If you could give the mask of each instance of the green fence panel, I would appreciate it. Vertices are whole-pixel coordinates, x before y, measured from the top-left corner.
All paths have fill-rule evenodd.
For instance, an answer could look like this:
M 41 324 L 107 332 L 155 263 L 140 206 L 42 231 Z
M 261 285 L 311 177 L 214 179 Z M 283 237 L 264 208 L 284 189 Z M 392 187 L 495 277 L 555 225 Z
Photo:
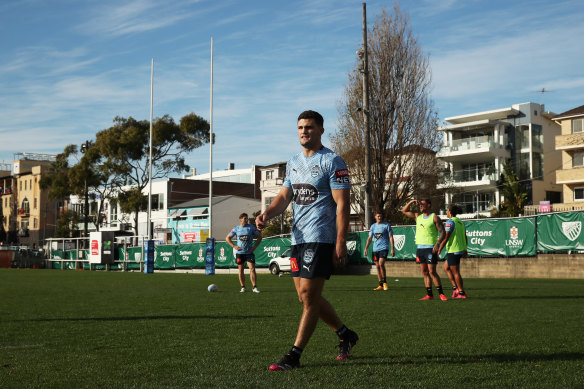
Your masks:
M 65 259 L 65 252 L 62 250 L 52 250 L 52 258 L 57 259 Z
M 288 238 L 272 238 L 268 239 L 263 239 L 259 245 L 254 252 L 256 265 L 258 267 L 268 267 L 271 260 L 279 256 L 291 246 L 291 240 Z
M 205 268 L 205 245 L 198 243 L 194 243 L 190 244 L 185 244 L 177 245 L 176 251 L 175 264 L 175 268 L 194 268 L 196 267 L 201 268 Z
M 233 248 L 225 242 L 215 242 L 215 266 L 218 268 L 227 268 L 236 266 L 235 256 Z
M 546 251 L 550 252 L 559 251 L 579 251 L 584 250 L 584 237 L 582 231 L 582 226 L 584 223 L 584 212 L 568 212 L 545 215 L 537 215 L 537 227 L 538 251 Z
M 478 256 L 532 256 L 536 255 L 535 235 L 535 218 L 531 217 L 525 218 L 498 219 L 492 220 L 473 220 L 464 222 L 466 229 L 469 255 Z
M 363 257 L 362 253 L 366 239 L 363 242 L 363 232 L 354 232 L 347 234 L 347 264 L 352 265 L 366 264 L 369 263 L 367 258 Z
M 398 227 L 392 227 L 394 240 L 394 247 L 395 255 L 392 259 L 401 260 L 415 260 L 417 247 L 415 243 L 415 226 L 400 226 Z
M 169 245 L 165 246 L 155 246 L 155 252 L 154 269 L 174 269 L 175 265 L 175 255 L 176 247 L 173 245 Z

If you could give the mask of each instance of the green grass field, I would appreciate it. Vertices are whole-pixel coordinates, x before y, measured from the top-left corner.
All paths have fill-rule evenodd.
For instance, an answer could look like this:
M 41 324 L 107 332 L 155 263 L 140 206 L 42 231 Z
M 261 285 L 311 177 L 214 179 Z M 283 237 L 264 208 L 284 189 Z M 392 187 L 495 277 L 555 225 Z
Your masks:
M 301 309 L 294 292 L 291 278 L 259 274 L 260 294 L 240 293 L 236 275 L 155 274 L 75 271 L 0 269 L 0 388 L 78 388 L 83 387 L 196 388 L 217 387 L 234 388 L 315 387 L 350 388 L 410 387 L 429 388 L 520 387 L 527 388 L 550 387 L 584 387 L 584 280 L 529 280 L 467 279 L 468 300 L 417 301 L 425 294 L 421 278 L 391 280 L 389 292 L 374 292 L 376 276 L 334 276 L 325 287 L 325 294 L 347 325 L 358 332 L 361 338 L 348 361 L 336 361 L 336 335 L 320 322 L 302 358 L 300 369 L 287 372 L 270 372 L 266 368 L 289 349 L 294 338 Z M 219 292 L 209 293 L 206 288 L 211 282 L 219 285 Z

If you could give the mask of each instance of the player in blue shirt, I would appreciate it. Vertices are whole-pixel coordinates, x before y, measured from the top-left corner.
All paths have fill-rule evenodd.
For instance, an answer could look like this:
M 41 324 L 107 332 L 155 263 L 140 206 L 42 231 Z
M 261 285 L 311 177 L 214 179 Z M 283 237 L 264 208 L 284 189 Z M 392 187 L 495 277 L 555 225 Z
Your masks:
M 389 223 L 383 221 L 383 213 L 378 211 L 374 215 L 375 221 L 377 222 L 371 225 L 369 236 L 365 246 L 364 255 L 366 258 L 369 245 L 372 240 L 374 242 L 372 251 L 373 259 L 376 265 L 379 284 L 374 290 L 388 290 L 386 278 L 385 260 L 389 251 L 389 243 L 391 243 L 391 256 L 395 256 L 394 247 L 394 243 L 392 227 Z
M 246 213 L 242 213 L 239 217 L 240 224 L 233 228 L 226 238 L 227 243 L 236 250 L 236 260 L 238 267 L 240 284 L 241 288 L 240 292 L 246 292 L 245 283 L 244 270 L 246 261 L 250 271 L 250 277 L 253 288 L 253 292 L 260 293 L 260 291 L 257 287 L 255 265 L 255 257 L 253 253 L 262 240 L 262 237 L 260 231 L 256 229 L 256 227 L 248 223 L 248 216 Z M 237 237 L 237 245 L 233 243 L 232 238 Z M 253 243 L 255 237 L 255 246 Z
M 287 163 L 285 180 L 282 188 L 266 211 L 255 220 L 260 231 L 267 221 L 283 212 L 292 200 L 294 213 L 292 233 L 291 272 L 299 300 L 304 305 L 295 341 L 289 353 L 285 355 L 280 362 L 272 364 L 268 369 L 277 371 L 288 370 L 299 366 L 299 359 L 320 318 L 339 335 L 339 353 L 336 359 L 341 360 L 349 358 L 349 352 L 358 340 L 357 334 L 346 327 L 340 319 L 332 306 L 321 294 L 326 280 L 330 278 L 334 266 L 344 266 L 347 258 L 346 242 L 350 210 L 350 180 L 347 166 L 341 157 L 322 145 L 321 138 L 324 131 L 322 115 L 314 111 L 305 111 L 298 116 L 297 127 L 302 152 L 292 157 Z

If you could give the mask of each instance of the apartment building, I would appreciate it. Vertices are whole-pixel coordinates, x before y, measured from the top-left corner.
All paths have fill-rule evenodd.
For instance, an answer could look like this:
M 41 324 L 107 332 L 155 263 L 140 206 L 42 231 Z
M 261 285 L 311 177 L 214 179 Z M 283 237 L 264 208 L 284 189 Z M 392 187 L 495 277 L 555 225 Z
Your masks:
M 552 211 L 560 211 L 576 209 L 584 209 L 584 105 L 583 105 L 553 117 L 552 119 L 561 126 L 561 134 L 555 137 L 555 148 L 561 155 L 561 165 L 556 172 L 556 180 L 557 184 L 561 184 L 563 189 L 563 204 L 552 204 Z
M 561 155 L 554 147 L 555 137 L 560 134 L 560 126 L 552 119 L 553 113 L 545 112 L 543 104 L 529 103 L 514 104 L 510 107 L 446 118 L 449 124 L 438 129 L 444 133 L 444 143 L 436 156 L 447 164 L 446 181 L 437 187 L 445 190 L 445 204 L 456 203 L 462 206 L 464 213 L 462 217 L 490 216 L 490 211 L 498 206 L 504 200 L 497 186 L 505 161 L 510 160 L 515 173 L 526 187 L 529 204 L 536 204 L 540 201 L 561 202 L 562 186 L 555 183 L 555 171 L 561 164 Z
M 35 245 L 39 247 L 44 239 L 54 235 L 56 224 L 57 202 L 48 198 L 48 190 L 42 190 L 39 185 L 42 175 L 46 173 L 54 159 L 53 155 L 30 153 L 16 153 L 12 166 L 12 171 L 4 170 L 0 172 L 0 197 L 2 213 L 2 227 L 5 233 L 4 241 L 8 243 L 31 247 Z

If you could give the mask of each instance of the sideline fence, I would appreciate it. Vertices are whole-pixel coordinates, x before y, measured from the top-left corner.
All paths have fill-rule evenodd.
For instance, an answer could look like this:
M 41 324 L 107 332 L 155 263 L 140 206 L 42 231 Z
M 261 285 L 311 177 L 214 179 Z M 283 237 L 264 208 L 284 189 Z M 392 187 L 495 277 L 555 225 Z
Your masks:
M 584 211 L 555 213 L 527 217 L 467 220 L 463 221 L 467 230 L 468 248 L 469 257 L 517 257 L 534 256 L 539 253 L 584 252 L 584 235 L 581 230 L 584 219 Z M 61 269 L 110 270 L 143 270 L 144 250 L 142 246 L 133 247 L 125 246 L 117 248 L 117 260 L 111 265 L 90 265 L 87 260 L 89 253 L 88 249 L 60 250 L 51 250 L 50 268 Z M 189 269 L 205 268 L 205 243 L 186 243 L 174 245 L 156 245 L 154 268 L 158 270 Z M 396 255 L 388 260 L 407 261 L 415 260 L 415 226 L 394 226 L 393 231 Z M 255 252 L 256 267 L 268 267 L 271 259 L 281 255 L 290 245 L 290 238 L 263 239 Z M 369 231 L 348 234 L 347 245 L 350 265 L 371 264 L 371 244 L 367 257 L 363 252 Z M 215 250 L 215 267 L 220 268 L 236 268 L 235 251 L 225 242 L 217 242 Z M 445 249 L 441 258 L 445 257 Z

